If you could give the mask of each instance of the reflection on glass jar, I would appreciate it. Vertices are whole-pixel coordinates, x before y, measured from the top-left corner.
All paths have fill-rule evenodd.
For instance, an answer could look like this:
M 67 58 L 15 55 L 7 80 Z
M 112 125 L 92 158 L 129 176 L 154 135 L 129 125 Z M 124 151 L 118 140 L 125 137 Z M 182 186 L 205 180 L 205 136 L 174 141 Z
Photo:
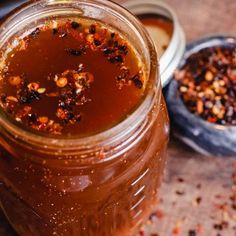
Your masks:
M 78 4 L 75 0 L 56 2 L 42 0 L 34 3 L 30 3 L 23 7 L 20 12 L 13 14 L 9 20 L 5 22 L 0 31 L 1 42 L 0 47 L 3 48 L 7 41 L 19 31 L 31 24 L 36 26 L 46 18 L 63 16 L 73 17 L 77 14 L 107 22 L 124 33 L 128 40 L 136 50 L 141 62 L 145 67 L 147 82 L 145 95 L 141 103 L 132 114 L 115 126 L 101 133 L 82 138 L 71 137 L 66 138 L 60 137 L 56 138 L 49 135 L 26 129 L 8 117 L 4 111 L 0 109 L 0 141 L 1 145 L 0 164 L 0 196 L 1 206 L 13 227 L 21 235 L 45 236 L 58 235 L 69 236 L 74 235 L 89 236 L 134 235 L 155 207 L 158 199 L 158 191 L 166 159 L 165 152 L 168 139 L 169 123 L 165 104 L 162 97 L 160 82 L 157 78 L 158 69 L 156 55 L 154 47 L 142 26 L 136 19 L 125 10 L 110 2 L 95 0 L 82 1 Z

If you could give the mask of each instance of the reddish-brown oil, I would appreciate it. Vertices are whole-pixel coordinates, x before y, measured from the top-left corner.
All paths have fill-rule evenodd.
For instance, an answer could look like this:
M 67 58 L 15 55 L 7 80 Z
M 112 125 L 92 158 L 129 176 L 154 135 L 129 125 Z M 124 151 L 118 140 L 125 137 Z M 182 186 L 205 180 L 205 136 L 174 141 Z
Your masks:
M 0 204 L 11 223 L 17 232 L 23 236 L 131 236 L 137 233 L 139 226 L 146 220 L 156 204 L 158 191 L 165 162 L 165 153 L 168 137 L 168 122 L 167 111 L 163 99 L 159 105 L 158 100 L 148 116 L 150 127 L 136 139 L 129 149 L 115 158 L 99 163 L 93 162 L 82 165 L 75 165 L 74 161 L 80 161 L 80 155 L 68 156 L 66 160 L 62 153 L 57 155 L 52 151 L 42 153 L 41 146 L 37 149 L 22 145 L 21 140 L 13 139 L 1 131 L 0 142 Z M 33 107 L 31 113 L 36 113 L 42 124 L 36 123 L 43 129 L 46 116 L 63 127 L 62 134 L 70 134 L 88 135 L 110 127 L 124 119 L 141 102 L 145 86 L 145 81 L 140 70 L 137 57 L 131 47 L 127 44 L 128 52 L 124 63 L 112 63 L 98 50 L 87 49 L 86 54 L 81 56 L 68 55 L 68 49 L 78 48 L 78 41 L 69 32 L 66 36 L 61 33 L 47 29 L 31 37 L 28 45 L 20 44 L 22 51 L 15 49 L 7 60 L 8 68 L 6 73 L 2 73 L 2 82 L 1 93 L 6 93 L 5 100 L 2 95 L 2 106 L 15 118 L 19 118 L 18 110 L 22 110 L 26 106 Z M 82 62 L 84 66 L 83 72 L 88 72 L 94 74 L 94 80 L 84 92 L 85 97 L 92 100 L 82 106 L 78 106 L 73 112 L 81 112 L 81 121 L 72 124 L 63 122 L 55 115 L 57 110 L 59 97 L 47 97 L 46 93 L 54 93 L 63 90 L 55 85 L 55 74 L 60 76 L 66 69 L 77 70 Z M 18 103 L 22 99 L 17 93 L 19 84 L 16 77 L 10 80 L 16 87 L 9 84 L 9 80 L 13 76 L 27 77 L 27 83 L 34 82 L 39 83 L 41 88 L 46 88 L 46 92 L 42 94 L 39 100 L 35 99 L 28 103 Z M 124 65 L 130 69 L 130 78 L 123 78 L 117 82 L 117 76 Z M 24 117 L 22 119 L 24 124 L 37 128 Z M 73 35 L 78 36 L 75 32 L 81 29 L 72 30 Z M 125 43 L 122 39 L 118 39 L 121 44 Z M 20 100 L 16 102 L 14 98 Z
M 166 18 L 155 14 L 141 14 L 143 15 L 138 15 L 138 17 L 145 26 L 155 26 L 164 30 L 168 33 L 169 36 L 172 36 L 173 32 L 173 22 Z
M 1 89 L 0 91 L 4 101 L 8 96 L 17 98 L 19 102 L 9 101 L 10 105 L 3 102 L 3 107 L 16 118 L 24 110 L 26 106 L 32 109 L 23 117 L 16 119 L 38 130 L 48 131 L 43 126 L 47 125 L 35 120 L 40 118 L 48 118 L 48 122 L 52 121 L 60 126 L 58 133 L 85 136 L 100 132 L 113 126 L 126 118 L 141 101 L 143 94 L 143 82 L 142 73 L 137 56 L 129 44 L 116 33 L 96 23 L 68 21 L 63 23 L 59 23 L 56 29 L 41 27 L 23 39 L 18 47 L 13 50 L 6 59 L 6 65 L 5 70 L 2 74 Z M 61 95 L 62 91 L 70 92 L 76 88 L 67 84 L 62 88 L 57 86 L 55 82 L 55 77 L 62 77 L 62 73 L 67 70 L 76 71 L 79 73 L 89 72 L 94 78 L 87 89 L 78 93 L 77 98 L 72 94 L 72 99 L 81 104 L 70 106 L 70 112 L 79 117 L 75 122 L 68 119 L 66 121 L 58 118 L 57 113 L 58 108 L 60 108 L 59 104 L 62 99 Z M 32 101 L 21 102 L 22 99 L 19 93 L 20 86 L 12 86 L 8 80 L 13 76 L 20 76 L 22 81 L 27 81 L 25 86 L 31 83 L 37 83 L 41 89 L 47 89 L 44 93 L 39 95 L 40 99 L 32 99 Z M 130 72 L 126 78 L 121 80 L 117 79 L 125 70 Z M 98 37 L 98 46 L 92 41 Z M 108 50 L 112 50 L 116 47 L 116 51 L 110 54 Z M 34 115 L 34 123 L 28 118 Z M 82 51 L 82 55 L 75 55 L 79 50 Z M 112 61 L 115 56 L 118 56 L 117 61 Z M 121 62 L 119 56 L 121 56 L 123 62 Z M 68 112 L 62 106 L 63 111 Z M 11 106 L 9 110 L 7 106 Z

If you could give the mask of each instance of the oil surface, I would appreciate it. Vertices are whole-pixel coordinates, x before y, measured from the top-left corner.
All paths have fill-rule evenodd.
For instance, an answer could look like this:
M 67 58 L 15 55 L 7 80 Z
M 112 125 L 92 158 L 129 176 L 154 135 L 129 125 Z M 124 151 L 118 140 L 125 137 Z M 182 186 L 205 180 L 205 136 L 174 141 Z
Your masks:
M 105 130 L 115 125 L 124 119 L 135 109 L 142 99 L 144 90 L 144 82 L 143 73 L 137 56 L 127 41 L 116 31 L 96 22 L 80 19 L 75 20 L 66 20 L 59 22 L 53 22 L 52 26 L 44 25 L 37 28 L 28 35 L 19 41 L 19 45 L 7 56 L 4 69 L 1 73 L 0 91 L 1 95 L 1 104 L 4 109 L 19 122 L 38 130 L 55 134 L 60 134 L 86 136 Z

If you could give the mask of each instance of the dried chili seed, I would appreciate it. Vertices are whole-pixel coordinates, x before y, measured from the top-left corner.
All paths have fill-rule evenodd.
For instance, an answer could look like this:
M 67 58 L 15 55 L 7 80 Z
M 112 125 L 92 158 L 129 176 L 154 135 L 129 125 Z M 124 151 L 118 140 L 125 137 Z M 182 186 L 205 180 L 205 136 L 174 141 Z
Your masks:
M 214 77 L 213 73 L 211 71 L 207 71 L 205 75 L 205 79 L 208 81 L 212 81 Z
M 11 76 L 10 78 L 9 76 L 8 82 L 13 86 L 18 86 L 21 82 L 21 77 L 19 76 Z
M 187 59 L 187 63 L 180 70 L 175 73 L 175 78 L 178 82 L 178 88 L 181 97 L 184 103 L 189 110 L 189 111 L 198 115 L 209 122 L 224 125 L 232 125 L 236 124 L 236 110 L 232 109 L 235 105 L 236 95 L 236 89 L 235 82 L 231 73 L 231 69 L 233 68 L 234 49 L 232 48 L 220 47 L 204 48 L 198 52 L 193 54 Z
M 17 104 L 18 100 L 16 97 L 12 96 L 7 96 L 6 99 L 6 101 L 16 102 Z
M 81 24 L 75 21 L 73 21 L 71 22 L 71 26 L 73 29 L 77 29 L 81 27 Z
M 22 122 L 22 119 L 16 116 L 15 120 L 18 122 Z
M 181 85 L 180 90 L 182 93 L 186 93 L 188 90 L 188 88 L 184 86 L 182 86 Z
M 61 88 L 65 87 L 68 83 L 68 81 L 66 77 L 62 77 L 56 80 L 56 85 Z
M 40 88 L 37 90 L 39 94 L 42 94 L 46 92 L 46 88 Z

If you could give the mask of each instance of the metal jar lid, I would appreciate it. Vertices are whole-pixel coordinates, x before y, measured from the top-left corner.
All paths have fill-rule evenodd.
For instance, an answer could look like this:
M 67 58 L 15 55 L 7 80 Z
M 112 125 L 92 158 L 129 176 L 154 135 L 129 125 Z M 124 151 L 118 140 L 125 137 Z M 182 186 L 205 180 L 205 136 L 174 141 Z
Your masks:
M 166 86 L 172 77 L 174 72 L 181 60 L 185 50 L 186 42 L 185 36 L 182 28 L 175 13 L 169 5 L 160 0 L 126 0 L 121 4 L 136 15 L 149 14 L 154 14 L 162 16 L 168 19 L 173 22 L 173 32 L 170 43 L 164 53 L 160 59 L 160 72 L 162 84 L 163 87 Z

